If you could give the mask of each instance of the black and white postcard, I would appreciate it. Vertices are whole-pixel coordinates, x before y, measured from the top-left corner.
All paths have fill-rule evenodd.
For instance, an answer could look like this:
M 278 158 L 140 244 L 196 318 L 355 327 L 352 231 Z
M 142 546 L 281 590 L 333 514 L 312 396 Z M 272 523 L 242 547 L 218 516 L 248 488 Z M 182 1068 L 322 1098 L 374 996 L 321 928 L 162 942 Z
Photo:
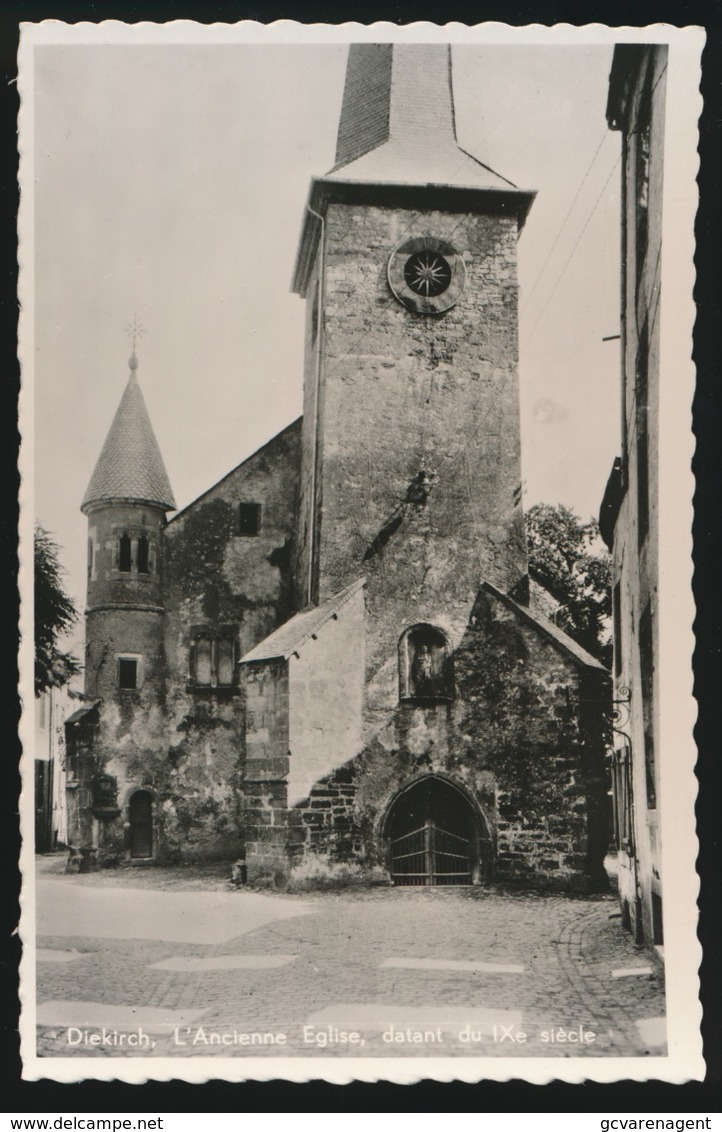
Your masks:
M 691 568 L 693 259 L 702 29 L 510 26 L 80 23 L 23 25 L 20 56 L 23 649 L 23 1064 L 29 1080 L 375 1080 L 699 1080 L 703 1071 L 697 973 Z

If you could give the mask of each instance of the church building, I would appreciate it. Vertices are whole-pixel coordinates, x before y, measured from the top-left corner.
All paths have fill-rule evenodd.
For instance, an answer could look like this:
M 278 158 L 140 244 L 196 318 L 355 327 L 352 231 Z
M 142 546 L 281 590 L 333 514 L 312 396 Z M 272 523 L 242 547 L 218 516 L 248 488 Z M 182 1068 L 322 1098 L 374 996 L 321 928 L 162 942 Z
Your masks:
M 456 140 L 450 50 L 446 45 L 354 44 L 350 49 L 334 168 L 311 183 L 292 287 L 306 303 L 303 415 L 179 513 L 143 401 L 135 351 L 125 391 L 81 506 L 89 521 L 85 703 L 67 724 L 70 857 L 80 870 L 127 861 L 245 860 L 248 882 L 282 884 L 302 862 L 350 863 L 399 885 L 513 883 L 588 891 L 605 886 L 603 858 L 609 841 L 605 749 L 610 691 L 607 670 L 544 615 L 549 601 L 528 576 L 520 465 L 517 246 L 533 197 L 465 152 Z

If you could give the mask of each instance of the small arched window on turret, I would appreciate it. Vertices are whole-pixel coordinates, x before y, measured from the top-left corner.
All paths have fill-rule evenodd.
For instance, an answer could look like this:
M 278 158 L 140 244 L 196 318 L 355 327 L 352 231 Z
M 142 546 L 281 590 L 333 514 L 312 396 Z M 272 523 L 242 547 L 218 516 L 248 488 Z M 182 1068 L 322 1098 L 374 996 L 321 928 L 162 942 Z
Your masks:
M 399 674 L 401 699 L 422 702 L 450 701 L 454 696 L 453 661 L 447 637 L 443 631 L 433 625 L 419 624 L 408 629 L 402 636 L 399 643 Z
M 118 546 L 118 569 L 122 572 L 131 572 L 131 541 L 130 537 L 126 532 L 120 535 Z
M 147 574 L 150 572 L 149 567 L 149 540 L 145 535 L 141 535 L 138 540 L 137 549 L 137 568 L 139 574 Z

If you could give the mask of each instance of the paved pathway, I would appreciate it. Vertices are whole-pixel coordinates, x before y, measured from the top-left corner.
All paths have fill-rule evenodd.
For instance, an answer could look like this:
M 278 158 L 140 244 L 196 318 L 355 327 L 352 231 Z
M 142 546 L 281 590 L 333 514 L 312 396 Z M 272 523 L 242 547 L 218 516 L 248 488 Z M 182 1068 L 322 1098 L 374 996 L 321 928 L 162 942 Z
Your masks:
M 342 1056 L 653 1056 L 665 1053 L 663 991 L 658 973 L 621 927 L 614 899 L 506 894 L 479 889 L 380 889 L 359 893 L 277 896 L 184 886 L 182 873 L 153 870 L 153 877 L 125 872 L 87 877 L 50 877 L 39 881 L 38 1026 L 39 1053 L 45 1056 L 312 1056 L 334 1054 Z

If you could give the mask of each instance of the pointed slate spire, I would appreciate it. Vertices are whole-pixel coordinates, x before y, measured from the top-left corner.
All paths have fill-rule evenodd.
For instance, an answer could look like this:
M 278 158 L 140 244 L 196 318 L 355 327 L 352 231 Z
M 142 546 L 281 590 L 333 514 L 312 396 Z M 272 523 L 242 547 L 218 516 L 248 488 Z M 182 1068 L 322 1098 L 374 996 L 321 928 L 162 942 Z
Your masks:
M 520 231 L 536 194 L 518 187 L 463 150 L 457 142 L 451 71 L 451 47 L 447 44 L 379 44 L 355 43 L 350 46 L 334 168 L 324 177 L 313 177 L 292 283 L 293 290 L 305 297 L 329 201 L 483 213 L 489 211 L 516 217 Z
M 357 43 L 350 46 L 334 169 L 328 174 L 330 178 L 411 184 L 441 184 L 480 189 L 508 191 L 516 186 L 462 150 L 456 136 L 451 67 L 451 46 L 446 44 L 379 44 Z
M 81 506 L 83 512 L 98 503 L 122 500 L 151 504 L 162 507 L 165 511 L 174 510 L 176 505 L 160 451 L 137 378 L 137 359 L 134 351 L 129 361 L 130 377 L 92 475 Z

